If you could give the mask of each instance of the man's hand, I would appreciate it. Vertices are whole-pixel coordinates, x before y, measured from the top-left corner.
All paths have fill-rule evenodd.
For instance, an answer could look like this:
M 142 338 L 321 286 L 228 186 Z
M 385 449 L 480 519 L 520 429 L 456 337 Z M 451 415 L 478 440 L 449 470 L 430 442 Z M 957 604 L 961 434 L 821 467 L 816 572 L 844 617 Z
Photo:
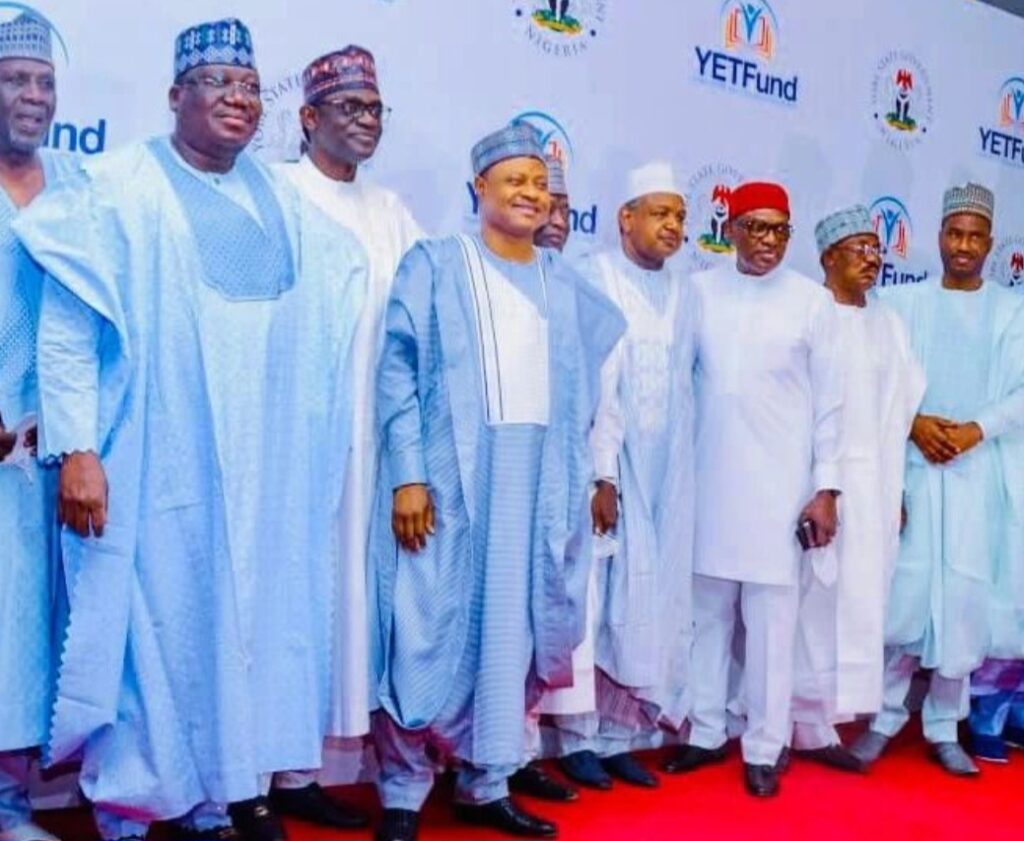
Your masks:
M 941 417 L 926 415 L 917 415 L 913 422 L 910 438 L 929 462 L 936 464 L 944 464 L 956 457 L 959 453 L 956 443 L 952 439 L 953 432 L 959 425 L 954 422 Z
M 974 422 L 970 422 L 963 424 L 955 424 L 948 432 L 948 439 L 956 449 L 958 455 L 962 455 L 977 446 L 983 439 L 983 433 L 980 425 Z
M 416 553 L 426 546 L 427 535 L 433 535 L 435 527 L 435 514 L 428 488 L 425 484 L 410 484 L 394 489 L 392 527 L 396 538 L 407 551 Z
M 813 524 L 813 537 L 812 548 L 822 548 L 828 545 L 835 536 L 838 526 L 838 521 L 835 494 L 829 490 L 823 490 L 817 492 L 810 502 L 806 505 L 800 514 L 798 521 L 810 520 Z
M 103 467 L 97 455 L 92 452 L 75 452 L 65 457 L 61 467 L 58 495 L 58 519 L 82 537 L 88 537 L 91 533 L 97 537 L 102 536 L 107 518 L 108 485 Z
M 3 461 L 13 450 L 16 444 L 17 438 L 16 433 L 5 431 L 7 430 L 0 424 L 0 461 Z
M 594 531 L 598 534 L 602 535 L 615 530 L 618 518 L 618 495 L 615 485 L 605 480 L 597 480 L 596 485 L 596 491 L 591 501 L 591 508 Z
M 38 454 L 38 427 L 34 425 L 25 431 L 25 446 L 29 448 L 30 454 L 35 458 Z

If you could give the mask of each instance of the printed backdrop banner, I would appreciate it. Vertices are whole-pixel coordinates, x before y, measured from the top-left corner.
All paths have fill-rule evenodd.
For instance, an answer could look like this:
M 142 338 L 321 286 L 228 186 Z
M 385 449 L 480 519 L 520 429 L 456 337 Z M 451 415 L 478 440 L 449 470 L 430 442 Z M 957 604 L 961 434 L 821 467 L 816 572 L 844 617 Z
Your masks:
M 301 71 L 311 59 L 352 42 L 375 52 L 384 100 L 394 109 L 378 154 L 365 169 L 371 177 L 401 193 L 427 232 L 441 234 L 476 224 L 468 150 L 483 134 L 515 119 L 527 119 L 543 131 L 548 149 L 566 164 L 572 205 L 571 251 L 579 255 L 614 240 L 626 169 L 655 158 L 673 161 L 689 198 L 688 242 L 680 258 L 691 271 L 731 259 L 731 247 L 720 233 L 732 186 L 744 178 L 780 179 L 791 192 L 796 232 L 790 253 L 796 268 L 819 275 L 812 228 L 823 214 L 854 201 L 867 203 L 886 249 L 882 283 L 916 282 L 938 271 L 936 241 L 942 193 L 947 186 L 974 178 L 997 191 L 996 244 L 987 271 L 1003 284 L 1024 284 L 1024 21 L 972 0 L 364 0 L 194 0 L 147 4 L 116 0 L 35 0 L 56 29 L 59 106 L 49 145 L 89 155 L 171 128 L 166 92 L 171 83 L 173 38 L 187 25 L 227 16 L 239 16 L 252 28 L 264 92 L 264 118 L 252 148 L 269 162 L 298 156 Z M 347 763 L 334 756 L 335 778 L 360 772 L 359 758 Z M 0 20 L 15 16 L 23 5 L 0 1 Z
M 91 155 L 171 127 L 166 92 L 172 79 L 172 38 L 186 25 L 233 14 L 251 26 L 264 89 L 264 119 L 252 147 L 267 161 L 297 157 L 301 70 L 313 57 L 352 42 L 376 53 L 384 100 L 394 109 L 378 154 L 366 168 L 370 176 L 401 193 L 427 231 L 439 234 L 475 224 L 468 149 L 483 134 L 513 119 L 528 119 L 544 132 L 549 148 L 566 162 L 571 193 L 574 253 L 589 251 L 614 238 L 624 170 L 655 157 L 673 161 L 689 198 L 688 244 L 681 258 L 694 270 L 731 257 L 720 229 L 731 187 L 743 177 L 780 179 L 791 191 L 796 232 L 790 254 L 798 269 L 819 274 L 812 232 L 816 219 L 836 207 L 858 201 L 868 204 L 887 250 L 883 284 L 917 281 L 937 271 L 936 237 L 942 192 L 950 184 L 976 178 L 997 192 L 996 244 L 988 272 L 1003 283 L 1024 284 L 1024 20 L 971 0 L 523 0 L 191 0 L 149 5 L 117 0 L 38 0 L 37 7 L 58 30 L 59 107 L 50 145 Z M 21 3 L 0 2 L 0 16 L 13 17 Z

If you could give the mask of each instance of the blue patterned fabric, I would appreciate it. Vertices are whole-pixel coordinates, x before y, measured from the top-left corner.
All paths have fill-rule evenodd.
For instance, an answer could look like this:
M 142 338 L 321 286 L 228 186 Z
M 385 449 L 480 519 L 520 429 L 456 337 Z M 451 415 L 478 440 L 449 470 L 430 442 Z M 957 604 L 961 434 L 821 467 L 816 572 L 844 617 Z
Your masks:
M 864 234 L 876 234 L 868 209 L 861 204 L 833 212 L 818 222 L 814 231 L 819 254 L 823 254 L 827 249 L 843 240 L 853 236 Z
M 56 470 L 33 466 L 30 476 L 20 468 L 0 467 L 0 603 L 3 607 L 3 629 L 0 642 L 0 752 L 43 744 L 48 730 L 59 646 L 56 608 L 61 598 L 61 582 L 56 552 L 54 502 Z M 15 238 L 10 226 L 18 210 L 0 189 L 0 415 L 8 429 L 17 425 L 25 415 L 39 411 L 36 369 L 36 334 L 44 272 Z M 76 163 L 70 157 L 41 150 L 47 189 L 71 173 Z
M 255 797 L 260 773 L 318 766 L 327 723 L 335 559 L 332 542 L 349 446 L 351 409 L 344 391 L 348 351 L 366 288 L 366 256 L 351 236 L 256 166 L 280 205 L 296 266 L 296 283 L 272 301 L 233 301 L 210 288 L 192 226 L 179 198 L 147 145 L 137 144 L 86 162 L 82 178 L 40 198 L 15 224 L 16 234 L 53 279 L 44 288 L 39 344 L 40 403 L 45 441 L 58 452 L 81 441 L 81 405 L 96 404 L 95 440 L 109 483 L 108 524 L 102 538 L 61 537 L 69 586 L 70 620 L 59 677 L 49 754 L 56 761 L 83 751 L 81 786 L 87 796 L 111 812 L 142 821 L 176 818 L 209 801 L 226 802 Z M 82 325 L 95 325 L 99 342 L 81 344 Z M 237 265 L 246 266 L 245 240 L 224 245 L 237 249 Z
M 176 79 L 189 70 L 206 65 L 224 65 L 255 69 L 255 63 L 252 38 L 249 29 L 239 20 L 232 17 L 222 20 L 195 25 L 181 32 L 175 40 L 174 57 L 174 78 Z
M 174 161 L 171 146 L 159 138 L 149 141 L 148 147 L 163 169 L 187 215 L 203 266 L 202 280 L 232 301 L 275 299 L 292 287 L 295 281 L 291 249 L 281 209 L 265 177 L 260 174 L 251 160 L 242 155 L 236 166 L 254 201 L 262 226 L 246 210 Z
M 904 319 L 913 351 L 927 374 L 928 382 L 920 412 L 940 414 L 958 422 L 977 421 L 985 433 L 980 445 L 945 465 L 932 465 L 913 444 L 908 447 L 905 494 L 908 517 L 893 575 L 886 627 L 886 642 L 922 659 L 922 666 L 935 669 L 947 679 L 966 677 L 988 656 L 1016 659 L 1024 654 L 1024 534 L 1024 340 L 1024 301 L 1012 291 L 990 281 L 974 292 L 949 291 L 937 281 L 884 290 L 884 300 Z
M 33 10 L 23 12 L 12 20 L 0 24 L 0 60 L 17 58 L 37 60 L 53 64 L 51 24 L 41 15 Z
M 600 364 L 625 328 L 620 313 L 551 251 L 540 251 L 547 280 L 551 409 L 547 431 L 533 445 L 507 440 L 486 426 L 470 287 L 458 239 L 420 241 L 402 262 L 388 307 L 387 332 L 378 376 L 378 408 L 385 454 L 371 548 L 378 586 L 377 663 L 382 707 L 400 726 L 410 730 L 432 730 L 450 704 L 463 658 L 478 645 L 483 662 L 475 674 L 471 733 L 458 737 L 472 763 L 486 765 L 518 764 L 522 758 L 523 654 L 530 637 L 525 635 L 524 610 L 532 638 L 533 670 L 543 685 L 558 687 L 572 680 L 571 653 L 583 636 L 583 611 L 590 556 L 586 489 L 593 473 L 586 438 L 596 404 Z M 416 481 L 429 483 L 438 515 L 437 533 L 415 558 L 398 549 L 390 527 L 392 488 Z M 527 494 L 503 503 L 500 513 L 490 506 L 504 478 L 492 466 L 517 456 L 524 471 L 534 461 L 521 451 L 524 446 L 540 447 L 535 507 Z M 521 589 L 500 596 L 488 583 L 484 601 L 474 601 L 473 594 L 491 574 L 507 580 L 511 588 L 529 587 L 525 606 Z M 520 571 L 504 568 L 517 555 Z M 534 481 L 523 473 L 516 486 Z
M 539 132 L 530 122 L 522 121 L 504 127 L 486 136 L 476 143 L 471 151 L 471 161 L 474 175 L 479 175 L 498 162 L 514 157 L 533 157 L 543 161 L 545 158 Z

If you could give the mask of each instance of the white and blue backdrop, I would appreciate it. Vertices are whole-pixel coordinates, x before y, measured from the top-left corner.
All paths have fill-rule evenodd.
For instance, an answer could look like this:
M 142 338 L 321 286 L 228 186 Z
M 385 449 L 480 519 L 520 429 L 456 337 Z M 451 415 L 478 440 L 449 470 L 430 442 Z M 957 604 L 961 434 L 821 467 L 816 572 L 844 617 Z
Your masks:
M 690 217 L 685 262 L 695 269 L 730 257 L 712 222 L 729 187 L 744 177 L 782 180 L 792 193 L 796 233 L 790 256 L 803 271 L 818 272 L 811 231 L 819 216 L 856 200 L 870 205 L 888 252 L 882 282 L 907 282 L 937 271 L 936 232 L 942 191 L 951 183 L 977 179 L 997 192 L 996 240 L 989 275 L 1007 284 L 1024 279 L 1024 20 L 970 0 L 569 0 L 565 16 L 551 14 L 551 0 L 179 0 L 175 3 L 138 4 L 120 0 L 33 0 L 56 27 L 66 50 L 58 47 L 59 105 L 50 145 L 92 154 L 170 127 L 166 93 L 171 80 L 173 37 L 190 23 L 234 14 L 251 26 L 264 88 L 265 119 L 252 147 L 268 161 L 297 156 L 301 69 L 315 56 L 354 41 L 375 52 L 385 100 L 394 108 L 380 151 L 369 167 L 373 177 L 401 193 L 429 233 L 471 226 L 474 209 L 467 150 L 482 134 L 520 116 L 542 128 L 552 150 L 566 159 L 574 215 L 574 250 L 590 250 L 613 236 L 624 169 L 655 156 L 672 160 L 689 197 Z M 17 4 L 0 2 L 0 15 L 12 15 Z
M 267 161 L 297 156 L 301 70 L 313 57 L 354 42 L 375 52 L 384 98 L 394 110 L 378 154 L 368 167 L 374 178 L 400 192 L 428 232 L 439 234 L 474 224 L 468 149 L 482 134 L 519 117 L 543 129 L 550 149 L 566 161 L 573 209 L 573 251 L 589 251 L 614 238 L 622 175 L 627 168 L 654 157 L 672 160 L 689 199 L 689 242 L 680 258 L 692 270 L 731 258 L 714 225 L 733 185 L 744 178 L 782 180 L 792 195 L 796 233 L 790 253 L 796 267 L 818 274 L 812 231 L 822 214 L 858 200 L 870 206 L 887 251 L 883 283 L 910 282 L 936 274 L 936 240 L 942 191 L 971 178 L 997 191 L 996 246 L 989 263 L 989 276 L 1007 284 L 1024 282 L 1024 20 L 970 0 L 569 0 L 564 16 L 546 0 L 181 0 L 170 3 L 136 3 L 123 0 L 32 0 L 57 28 L 58 110 L 49 145 L 92 155 L 171 127 L 167 104 L 174 36 L 187 25 L 233 14 L 251 26 L 264 89 L 265 118 L 252 147 Z M 13 17 L 19 4 L 0 1 L 0 18 Z

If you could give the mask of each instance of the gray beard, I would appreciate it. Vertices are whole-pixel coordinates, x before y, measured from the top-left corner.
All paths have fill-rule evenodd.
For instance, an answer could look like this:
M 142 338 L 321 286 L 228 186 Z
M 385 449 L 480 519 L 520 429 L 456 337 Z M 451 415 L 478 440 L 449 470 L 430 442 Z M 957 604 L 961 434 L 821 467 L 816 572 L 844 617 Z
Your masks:
M 29 135 L 22 133 L 10 128 L 7 131 L 7 148 L 15 152 L 23 154 L 33 154 L 41 147 L 46 140 L 49 128 L 48 124 L 43 130 L 38 133 Z

